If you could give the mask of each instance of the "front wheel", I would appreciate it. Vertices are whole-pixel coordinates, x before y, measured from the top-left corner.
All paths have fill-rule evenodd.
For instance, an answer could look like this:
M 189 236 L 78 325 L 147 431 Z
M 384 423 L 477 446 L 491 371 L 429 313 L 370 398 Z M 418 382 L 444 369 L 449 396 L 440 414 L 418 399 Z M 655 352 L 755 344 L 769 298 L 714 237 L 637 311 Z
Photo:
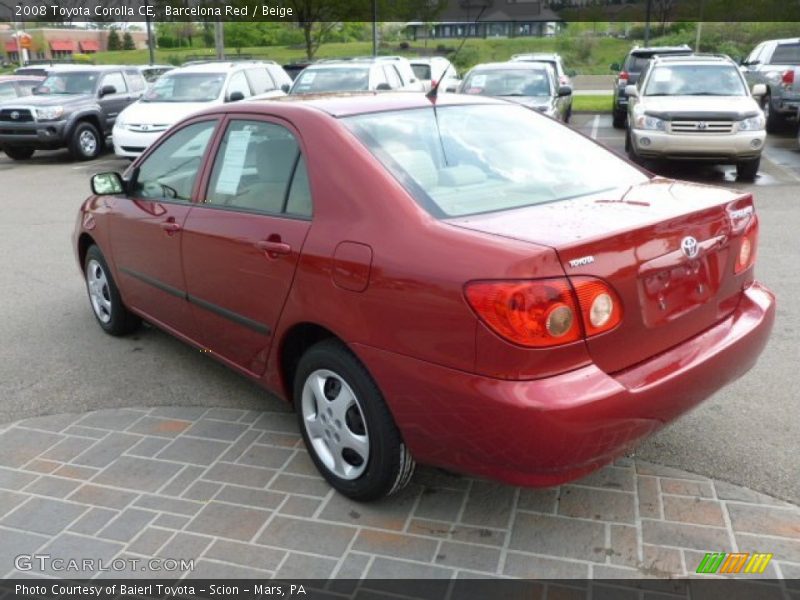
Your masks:
M 70 152 L 74 159 L 84 161 L 96 158 L 102 152 L 103 141 L 97 129 L 91 123 L 85 122 L 80 122 L 75 128 L 70 139 L 69 148 Z
M 397 428 L 379 389 L 365 367 L 343 344 L 333 340 L 326 340 L 313 346 L 301 357 L 294 379 L 294 399 L 301 433 L 312 460 L 322 475 L 337 491 L 354 500 L 365 501 L 378 499 L 398 491 L 410 481 L 415 464 Z
M 8 147 L 4 148 L 4 152 L 12 159 L 17 161 L 30 159 L 33 155 L 35 151 L 33 148 L 23 147 Z
M 84 267 L 85 280 L 91 307 L 99 325 L 105 332 L 115 336 L 121 336 L 133 331 L 140 325 L 140 319 L 128 311 L 121 300 L 121 296 L 102 253 L 97 246 L 93 245 L 87 250 Z
M 755 159 L 740 162 L 736 165 L 737 171 L 737 179 L 745 181 L 754 181 L 757 175 L 760 165 L 760 157 Z

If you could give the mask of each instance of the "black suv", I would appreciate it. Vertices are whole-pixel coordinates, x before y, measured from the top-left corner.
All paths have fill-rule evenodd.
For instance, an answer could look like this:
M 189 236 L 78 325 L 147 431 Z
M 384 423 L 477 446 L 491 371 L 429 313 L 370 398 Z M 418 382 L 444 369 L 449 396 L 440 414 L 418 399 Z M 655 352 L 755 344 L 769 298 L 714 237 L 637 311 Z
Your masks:
M 635 47 L 629 52 L 622 65 L 615 63 L 610 66 L 612 71 L 618 72 L 618 76 L 613 89 L 613 126 L 620 129 L 625 128 L 627 113 L 628 100 L 625 91 L 626 85 L 636 85 L 643 71 L 652 57 L 656 55 L 685 55 L 692 54 L 692 49 L 687 45 L 681 46 L 645 47 Z
M 36 150 L 67 148 L 76 160 L 89 160 L 99 155 L 103 148 L 106 137 L 110 135 L 117 115 L 126 107 L 140 98 L 148 85 L 137 67 L 111 66 L 76 66 L 71 68 L 60 68 L 49 73 L 47 77 L 34 91 L 34 96 L 0 103 L 0 148 L 14 160 L 29 159 Z

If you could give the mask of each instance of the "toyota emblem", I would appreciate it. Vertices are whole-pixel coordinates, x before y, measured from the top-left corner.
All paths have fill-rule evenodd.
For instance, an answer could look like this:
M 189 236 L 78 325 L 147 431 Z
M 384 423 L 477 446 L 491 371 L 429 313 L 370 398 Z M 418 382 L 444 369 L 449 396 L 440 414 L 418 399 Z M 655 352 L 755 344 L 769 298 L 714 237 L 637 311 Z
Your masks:
M 14 111 L 10 113 L 10 116 L 12 120 L 18 120 L 20 116 L 20 114 L 18 111 Z
M 681 244 L 681 249 L 684 254 L 687 258 L 692 259 L 696 257 L 699 253 L 699 248 L 697 240 L 691 236 L 687 236 L 682 239 Z
M 701 121 L 696 123 L 696 129 L 699 130 L 703 130 L 707 129 L 708 125 L 706 122 L 703 122 Z

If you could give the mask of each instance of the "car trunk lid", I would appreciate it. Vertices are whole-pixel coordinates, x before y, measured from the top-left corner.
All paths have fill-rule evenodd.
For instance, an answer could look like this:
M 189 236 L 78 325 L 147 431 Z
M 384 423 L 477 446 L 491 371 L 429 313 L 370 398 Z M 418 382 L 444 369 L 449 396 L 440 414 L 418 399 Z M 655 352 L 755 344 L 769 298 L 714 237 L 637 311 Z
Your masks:
M 587 339 L 588 350 L 596 364 L 607 372 L 615 372 L 647 359 L 705 330 L 732 312 L 737 305 L 746 274 L 734 276 L 734 262 L 739 249 L 739 241 L 750 219 L 754 219 L 751 195 L 724 189 L 654 178 L 648 183 L 570 200 L 533 206 L 521 209 L 454 219 L 450 222 L 462 227 L 550 246 L 556 250 L 567 276 L 592 276 L 608 281 L 620 297 L 623 307 L 623 320 L 615 329 Z

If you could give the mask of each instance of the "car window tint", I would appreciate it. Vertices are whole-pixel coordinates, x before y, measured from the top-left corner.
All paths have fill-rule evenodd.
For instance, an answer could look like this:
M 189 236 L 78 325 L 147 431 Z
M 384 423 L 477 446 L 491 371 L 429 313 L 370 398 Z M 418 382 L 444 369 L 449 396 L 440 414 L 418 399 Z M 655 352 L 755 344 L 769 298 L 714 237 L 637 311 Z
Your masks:
M 220 146 L 214 165 L 205 202 L 209 204 L 276 214 L 283 212 L 289 190 L 289 184 L 300 154 L 298 143 L 290 131 L 279 125 L 259 121 L 235 120 L 230 125 Z
M 770 64 L 777 64 L 796 65 L 800 64 L 800 44 L 796 43 L 786 43 L 777 45 L 770 60 Z
M 297 163 L 294 173 L 286 206 L 286 213 L 299 216 L 312 217 L 312 202 L 305 158 L 301 155 Z
M 393 65 L 384 65 L 385 70 L 388 82 L 392 89 L 397 89 L 403 86 L 402 80 L 397 71 L 396 67 Z
M 430 65 L 417 63 L 418 64 L 411 64 L 416 77 L 422 80 L 428 80 L 432 79 L 431 70 L 432 70 Z
M 254 94 L 261 94 L 275 89 L 275 86 L 265 67 L 259 67 L 246 70 L 246 75 L 249 80 L 252 90 Z
M 127 91 L 127 87 L 124 78 L 120 72 L 112 72 L 104 75 L 101 81 L 101 89 L 105 86 L 113 86 L 117 93 L 122 93 Z
M 173 133 L 149 155 L 140 166 L 132 195 L 139 198 L 162 199 L 188 202 L 206 149 L 217 121 L 205 121 L 187 126 Z
M 252 94 L 247 80 L 243 71 L 238 71 L 231 76 L 228 86 L 227 96 L 229 99 L 234 92 L 241 92 L 244 98 L 250 97 Z
M 0 84 L 0 100 L 11 99 L 17 97 L 17 93 L 13 82 L 5 82 Z

